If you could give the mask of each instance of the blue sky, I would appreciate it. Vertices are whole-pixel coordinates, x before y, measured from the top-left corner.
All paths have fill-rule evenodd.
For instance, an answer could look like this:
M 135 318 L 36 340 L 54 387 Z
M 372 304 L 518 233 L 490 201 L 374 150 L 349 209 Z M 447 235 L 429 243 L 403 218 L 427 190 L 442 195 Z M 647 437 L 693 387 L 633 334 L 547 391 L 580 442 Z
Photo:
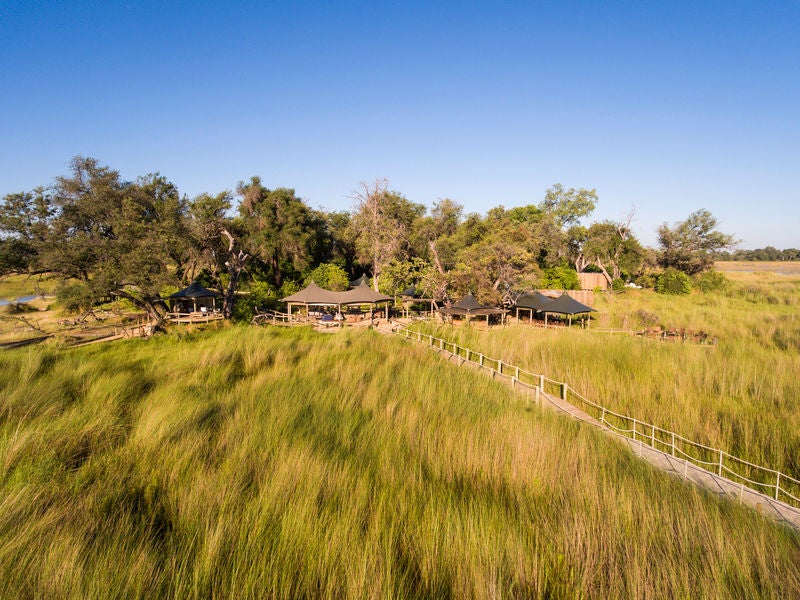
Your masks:
M 600 201 L 593 219 L 622 219 L 635 208 L 634 230 L 644 243 L 655 246 L 657 225 L 680 221 L 699 208 L 707 208 L 720 220 L 720 229 L 741 239 L 741 247 L 800 247 L 800 2 L 793 2 L 300 2 L 23 2 L 6 0 L 0 12 L 0 196 L 50 183 L 76 154 L 95 157 L 130 178 L 159 170 L 189 196 L 235 188 L 237 182 L 258 174 L 268 187 L 291 186 L 313 206 L 337 211 L 353 207 L 350 195 L 360 182 L 384 176 L 409 199 L 429 205 L 446 196 L 463 204 L 469 213 L 539 202 L 552 183 L 597 189 Z

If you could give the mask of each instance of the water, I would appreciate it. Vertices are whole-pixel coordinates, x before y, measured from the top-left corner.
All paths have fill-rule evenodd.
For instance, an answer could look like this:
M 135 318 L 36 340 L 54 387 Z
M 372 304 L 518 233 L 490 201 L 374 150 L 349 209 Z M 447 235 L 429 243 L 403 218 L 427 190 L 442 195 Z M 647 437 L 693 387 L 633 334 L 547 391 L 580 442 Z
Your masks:
M 13 302 L 14 303 L 26 303 L 31 301 L 37 298 L 37 295 L 29 295 L 20 297 L 15 300 L 0 299 L 0 306 L 4 306 L 9 304 Z

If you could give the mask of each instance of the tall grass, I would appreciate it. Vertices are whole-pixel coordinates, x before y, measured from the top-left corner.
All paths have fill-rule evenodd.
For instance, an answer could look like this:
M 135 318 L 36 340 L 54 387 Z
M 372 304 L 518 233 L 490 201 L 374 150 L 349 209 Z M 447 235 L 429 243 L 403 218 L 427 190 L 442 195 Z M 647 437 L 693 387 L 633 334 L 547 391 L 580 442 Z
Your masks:
M 0 365 L 0 596 L 11 598 L 72 597 L 476 598 L 535 597 L 790 597 L 800 595 L 800 537 L 751 511 L 686 485 L 639 462 L 623 445 L 581 425 L 529 406 L 486 377 L 446 363 L 422 347 L 363 331 L 326 336 L 295 330 L 232 328 L 214 333 L 174 336 L 59 352 L 41 348 L 2 353 Z
M 715 348 L 688 343 L 668 343 L 574 328 L 544 330 L 518 324 L 486 331 L 480 327 L 436 328 L 437 334 L 520 367 L 563 381 L 588 398 L 611 409 L 673 431 L 698 442 L 721 448 L 743 458 L 800 477 L 800 280 L 740 274 L 728 291 L 682 297 L 662 296 L 646 290 L 599 298 L 597 307 L 600 312 L 592 327 L 640 328 L 656 323 L 665 328 L 705 331 L 719 340 Z

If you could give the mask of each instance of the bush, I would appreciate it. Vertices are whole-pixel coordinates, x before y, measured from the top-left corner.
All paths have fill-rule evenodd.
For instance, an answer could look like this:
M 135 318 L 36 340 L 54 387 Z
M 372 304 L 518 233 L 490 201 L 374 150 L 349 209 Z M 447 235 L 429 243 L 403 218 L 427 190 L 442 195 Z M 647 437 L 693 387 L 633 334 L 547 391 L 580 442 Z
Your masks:
M 94 298 L 89 288 L 84 284 L 78 282 L 73 284 L 67 284 L 59 286 L 56 290 L 56 298 L 58 303 L 66 310 L 70 312 L 78 312 L 90 310 L 94 303 Z
M 276 292 L 272 286 L 267 283 L 253 281 L 249 287 L 249 293 L 245 294 L 237 295 L 234 305 L 232 316 L 233 320 L 241 322 L 250 322 L 258 311 L 273 310 L 277 307 L 278 299 Z
M 625 290 L 625 286 L 624 281 L 620 278 L 615 278 L 612 282 L 611 289 L 616 292 L 622 292 Z
M 547 289 L 570 290 L 575 290 L 580 289 L 580 283 L 577 271 L 568 267 L 562 266 L 545 269 L 543 278 L 540 283 L 541 287 Z
M 673 268 L 668 268 L 658 276 L 655 286 L 656 292 L 664 294 L 675 295 L 684 295 L 689 294 L 692 290 L 692 283 L 690 277 L 684 273 Z
M 694 285 L 704 293 L 726 289 L 728 286 L 728 280 L 722 273 L 715 271 L 707 271 L 694 277 Z

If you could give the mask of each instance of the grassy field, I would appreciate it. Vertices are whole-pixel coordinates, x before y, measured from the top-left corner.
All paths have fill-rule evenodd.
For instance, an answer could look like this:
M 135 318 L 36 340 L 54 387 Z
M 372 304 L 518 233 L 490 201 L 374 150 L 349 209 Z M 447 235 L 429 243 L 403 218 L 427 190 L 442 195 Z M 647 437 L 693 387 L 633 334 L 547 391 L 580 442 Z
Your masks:
M 364 330 L 325 336 L 304 330 L 232 328 L 201 334 L 178 334 L 64 351 L 42 347 L 3 352 L 0 361 L 0 598 L 131 598 L 447 598 L 610 597 L 783 598 L 800 596 L 800 536 L 745 509 L 649 468 L 620 443 L 579 424 L 529 406 L 486 376 L 451 365 L 422 347 Z
M 649 290 L 632 290 L 620 295 L 597 296 L 598 313 L 591 328 L 640 329 L 653 326 L 706 332 L 719 340 L 715 347 L 675 343 L 582 330 L 578 328 L 542 330 L 519 324 L 485 331 L 482 327 L 438 328 L 435 333 L 507 362 L 567 383 L 588 398 L 611 409 L 673 431 L 698 442 L 718 447 L 751 461 L 780 470 L 800 479 L 800 356 L 800 276 L 790 277 L 761 272 L 732 274 L 728 290 L 680 297 L 659 295 Z

